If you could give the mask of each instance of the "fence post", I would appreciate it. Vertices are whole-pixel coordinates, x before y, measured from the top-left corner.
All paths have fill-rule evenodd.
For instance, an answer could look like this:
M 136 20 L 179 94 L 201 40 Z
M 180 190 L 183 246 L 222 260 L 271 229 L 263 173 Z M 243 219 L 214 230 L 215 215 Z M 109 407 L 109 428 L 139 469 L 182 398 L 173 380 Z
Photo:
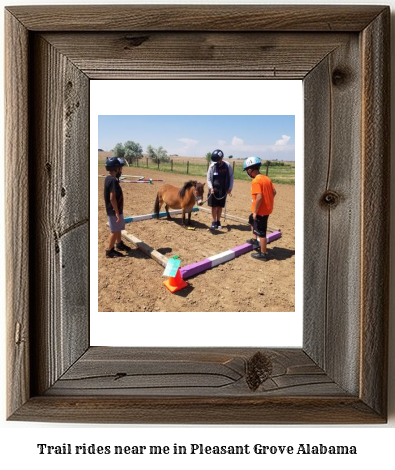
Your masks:
M 187 161 L 187 174 L 189 174 L 189 161 Z
M 232 166 L 233 172 L 234 174 L 235 166 L 235 161 L 233 161 Z
M 171 159 L 171 171 L 173 171 L 173 159 Z
M 268 176 L 269 172 L 269 167 L 270 163 L 268 160 L 266 163 L 266 176 Z
M 148 157 L 146 160 L 146 166 L 148 169 Z
M 159 157 L 157 162 L 158 164 L 158 169 L 159 171 L 160 162 Z

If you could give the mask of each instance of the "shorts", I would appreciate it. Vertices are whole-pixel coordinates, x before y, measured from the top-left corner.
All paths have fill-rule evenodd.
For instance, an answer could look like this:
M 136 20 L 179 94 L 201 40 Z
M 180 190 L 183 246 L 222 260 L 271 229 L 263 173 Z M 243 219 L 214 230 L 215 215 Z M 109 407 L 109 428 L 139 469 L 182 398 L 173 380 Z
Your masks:
M 226 192 L 219 189 L 214 188 L 214 194 L 210 193 L 210 197 L 208 199 L 207 203 L 209 207 L 218 207 L 225 208 L 226 198 L 227 197 Z
M 258 236 L 264 238 L 266 238 L 267 226 L 269 215 L 265 215 L 263 216 L 257 215 L 257 217 L 255 221 L 253 218 L 253 214 L 251 214 L 248 221 L 249 223 L 253 228 L 253 233 Z
M 119 231 L 121 231 L 125 229 L 125 226 L 124 215 L 120 213 L 119 222 L 116 221 L 116 216 L 114 215 L 108 215 L 108 219 L 109 223 L 110 231 L 112 233 Z

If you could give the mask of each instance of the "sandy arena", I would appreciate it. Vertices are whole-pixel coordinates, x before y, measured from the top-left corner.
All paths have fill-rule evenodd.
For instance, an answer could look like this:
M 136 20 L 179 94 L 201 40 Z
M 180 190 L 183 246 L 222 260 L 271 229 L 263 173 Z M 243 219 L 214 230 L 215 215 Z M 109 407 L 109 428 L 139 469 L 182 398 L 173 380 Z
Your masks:
M 103 196 L 104 178 L 99 178 L 98 206 L 98 311 L 103 312 L 111 311 L 120 312 L 265 312 L 290 312 L 295 310 L 295 186 L 275 184 L 277 192 L 273 214 L 269 218 L 269 227 L 282 230 L 282 238 L 268 245 L 271 260 L 267 262 L 256 260 L 248 253 L 187 280 L 189 286 L 173 294 L 164 286 L 163 267 L 130 243 L 125 241 L 132 249 L 125 257 L 109 259 L 104 256 L 109 234 Z M 189 230 L 181 226 L 181 215 L 173 215 L 173 220 L 153 219 L 126 224 L 126 230 L 167 257 L 178 255 L 182 262 L 181 266 L 196 262 L 242 244 L 251 236 L 249 226 L 230 220 L 222 220 L 222 230 L 212 232 L 207 229 L 211 224 L 211 214 L 199 211 L 192 214 L 192 225 L 196 230 Z M 165 183 L 180 187 L 191 178 L 205 183 L 205 178 L 194 177 L 139 168 L 124 167 L 123 175 L 142 175 L 146 178 L 163 179 L 163 183 L 144 184 L 122 183 L 125 203 L 124 212 L 125 217 L 152 213 L 158 188 Z M 247 220 L 251 210 L 250 182 L 235 180 L 232 197 L 228 197 L 226 213 Z M 105 168 L 99 165 L 99 174 L 106 174 Z M 207 183 L 204 190 L 207 199 Z

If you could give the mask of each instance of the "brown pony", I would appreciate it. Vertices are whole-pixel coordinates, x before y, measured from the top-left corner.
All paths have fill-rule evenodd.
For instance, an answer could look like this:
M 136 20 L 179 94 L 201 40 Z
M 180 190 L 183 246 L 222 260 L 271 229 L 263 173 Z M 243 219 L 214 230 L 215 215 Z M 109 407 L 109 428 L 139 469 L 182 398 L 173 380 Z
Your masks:
M 182 225 L 185 226 L 185 214 L 188 210 L 188 225 L 190 225 L 191 215 L 191 210 L 195 204 L 201 205 L 205 202 L 203 201 L 204 189 L 204 184 L 194 181 L 187 181 L 181 189 L 168 184 L 163 185 L 158 191 L 155 203 L 154 210 L 155 217 L 159 219 L 159 211 L 164 201 L 165 205 L 165 209 L 167 214 L 167 219 L 171 219 L 168 209 L 169 207 L 173 209 L 182 209 Z

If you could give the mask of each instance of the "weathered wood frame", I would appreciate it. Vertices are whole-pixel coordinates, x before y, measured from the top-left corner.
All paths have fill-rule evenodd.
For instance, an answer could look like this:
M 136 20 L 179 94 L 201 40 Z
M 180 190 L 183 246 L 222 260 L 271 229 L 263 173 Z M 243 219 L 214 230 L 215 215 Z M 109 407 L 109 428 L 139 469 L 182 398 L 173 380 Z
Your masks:
M 154 423 L 383 423 L 387 416 L 387 359 L 389 208 L 389 7 L 371 6 L 110 6 L 7 7 L 6 11 L 6 153 L 7 255 L 7 419 L 40 421 Z M 203 348 L 92 348 L 89 344 L 89 190 L 87 183 L 89 152 L 89 80 L 111 78 L 136 79 L 303 79 L 305 98 L 305 189 L 304 336 L 302 349 Z

